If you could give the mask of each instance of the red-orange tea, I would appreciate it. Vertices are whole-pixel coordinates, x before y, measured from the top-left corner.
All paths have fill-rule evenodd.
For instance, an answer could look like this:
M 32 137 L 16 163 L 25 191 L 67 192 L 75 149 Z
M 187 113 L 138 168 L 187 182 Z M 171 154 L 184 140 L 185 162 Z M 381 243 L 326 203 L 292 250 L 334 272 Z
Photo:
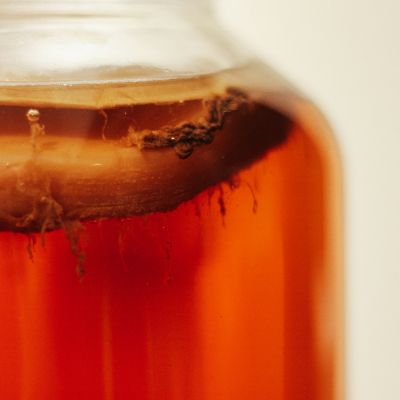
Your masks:
M 12 102 L 4 100 L 0 108 L 1 163 L 0 168 L 0 261 L 0 392 L 3 399 L 200 399 L 242 399 L 333 400 L 338 393 L 340 346 L 337 296 L 340 254 L 335 221 L 338 196 L 334 152 L 330 139 L 319 135 L 317 118 L 308 103 L 292 100 L 292 114 L 283 114 L 278 107 L 280 96 L 229 86 L 197 95 L 177 90 L 167 95 L 162 82 L 152 96 L 127 101 L 111 88 L 82 88 L 76 95 L 60 91 L 39 99 L 29 92 Z M 83 94 L 90 90 L 100 96 L 108 89 L 113 95 L 92 107 Z

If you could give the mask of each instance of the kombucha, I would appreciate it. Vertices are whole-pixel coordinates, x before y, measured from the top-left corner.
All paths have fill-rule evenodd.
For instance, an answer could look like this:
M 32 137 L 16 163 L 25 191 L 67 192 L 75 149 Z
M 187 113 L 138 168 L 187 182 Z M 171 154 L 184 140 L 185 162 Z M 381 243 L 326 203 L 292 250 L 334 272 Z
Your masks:
M 340 285 L 339 188 L 335 147 L 324 123 L 309 103 L 283 92 L 263 90 L 241 82 L 239 74 L 157 82 L 59 86 L 0 88 L 0 391 L 2 399 L 40 400 L 57 399 L 217 400 L 221 399 L 333 400 L 340 399 L 340 315 L 337 292 Z

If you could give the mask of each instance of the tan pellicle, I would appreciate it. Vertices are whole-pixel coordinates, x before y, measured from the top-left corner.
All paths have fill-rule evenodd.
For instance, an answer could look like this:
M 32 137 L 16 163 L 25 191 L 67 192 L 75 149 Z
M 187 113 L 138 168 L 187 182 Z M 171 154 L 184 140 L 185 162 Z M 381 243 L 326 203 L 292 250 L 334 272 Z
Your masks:
M 233 72 L 226 72 L 216 76 L 206 76 L 190 79 L 146 83 L 56 86 L 52 85 L 2 88 L 0 96 L 1 108 L 0 121 L 3 156 L 0 171 L 2 209 L 0 213 L 0 228 L 24 232 L 45 231 L 62 227 L 66 221 L 92 219 L 102 217 L 124 217 L 171 209 L 208 187 L 233 176 L 237 170 L 247 165 L 284 140 L 288 123 L 283 116 L 271 121 L 273 111 L 250 96 L 250 92 L 234 86 L 237 78 Z M 261 115 L 278 130 L 266 136 L 262 130 L 254 131 Z M 238 119 L 245 121 L 254 129 L 238 129 L 233 122 Z

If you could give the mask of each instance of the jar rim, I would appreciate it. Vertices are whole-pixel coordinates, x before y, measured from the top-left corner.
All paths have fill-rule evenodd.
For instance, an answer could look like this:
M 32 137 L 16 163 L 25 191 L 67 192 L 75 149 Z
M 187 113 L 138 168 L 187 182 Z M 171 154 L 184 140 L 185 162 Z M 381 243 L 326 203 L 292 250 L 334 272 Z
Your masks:
M 37 1 L 31 0 L 6 0 L 0 2 L 0 17 L 5 18 L 11 16 L 22 17 L 59 16 L 114 16 L 123 15 L 125 16 L 141 7 L 171 7 L 204 9 L 209 7 L 209 0 L 113 0 L 104 0 L 100 1 L 92 0 L 65 0 L 61 1 L 55 0 L 41 0 Z

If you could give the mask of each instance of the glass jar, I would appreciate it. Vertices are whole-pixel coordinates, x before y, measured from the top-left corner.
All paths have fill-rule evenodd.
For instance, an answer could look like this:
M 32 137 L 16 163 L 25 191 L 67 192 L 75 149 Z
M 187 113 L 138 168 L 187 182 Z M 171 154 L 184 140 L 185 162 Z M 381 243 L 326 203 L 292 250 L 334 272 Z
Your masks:
M 237 47 L 218 26 L 204 1 L 84 1 L 22 2 L 17 0 L 0 3 L 0 319 L 0 392 L 3 399 L 187 399 L 337 400 L 342 398 L 341 237 L 340 169 L 337 150 L 328 125 L 312 103 L 267 66 Z

